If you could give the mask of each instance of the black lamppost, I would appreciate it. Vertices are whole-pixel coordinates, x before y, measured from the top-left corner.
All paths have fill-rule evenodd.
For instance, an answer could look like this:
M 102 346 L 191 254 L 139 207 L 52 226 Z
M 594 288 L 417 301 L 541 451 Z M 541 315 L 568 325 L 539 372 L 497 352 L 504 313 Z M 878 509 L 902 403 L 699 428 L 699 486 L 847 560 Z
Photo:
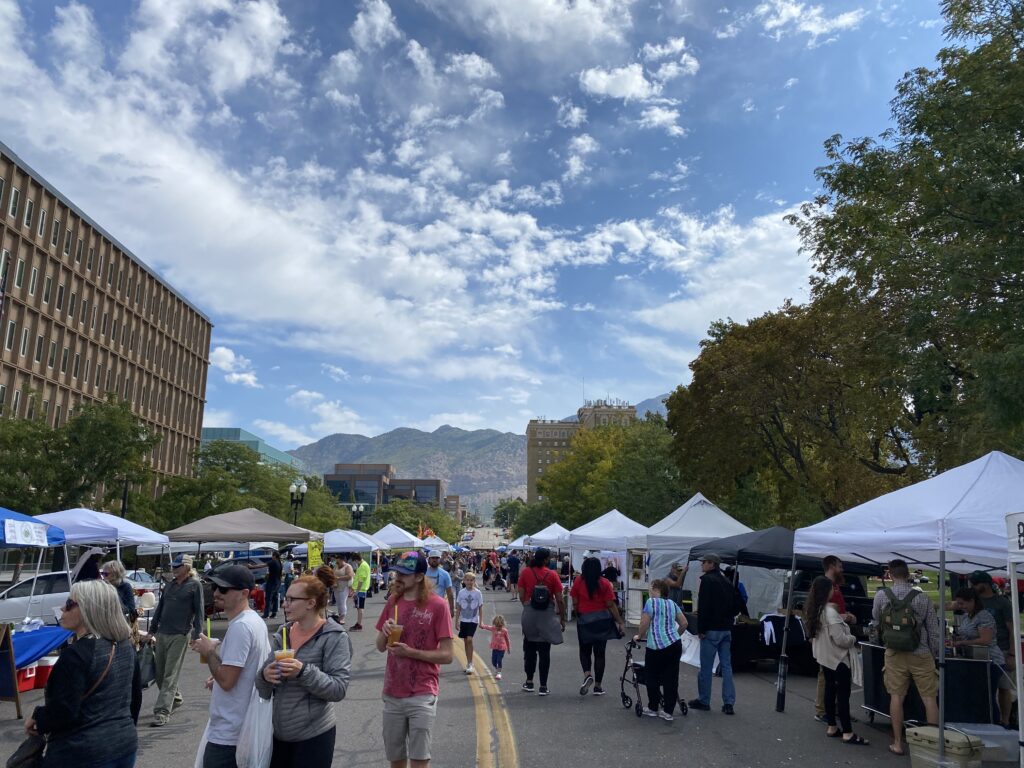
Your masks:
M 300 510 L 303 505 L 304 499 L 308 488 L 305 482 L 300 481 L 301 485 L 294 482 L 289 487 L 291 506 L 293 510 L 293 524 L 297 526 L 297 517 Z
M 361 528 L 363 518 L 363 514 L 367 506 L 363 504 L 350 504 L 348 505 L 351 513 L 352 526 L 354 530 L 360 530 Z

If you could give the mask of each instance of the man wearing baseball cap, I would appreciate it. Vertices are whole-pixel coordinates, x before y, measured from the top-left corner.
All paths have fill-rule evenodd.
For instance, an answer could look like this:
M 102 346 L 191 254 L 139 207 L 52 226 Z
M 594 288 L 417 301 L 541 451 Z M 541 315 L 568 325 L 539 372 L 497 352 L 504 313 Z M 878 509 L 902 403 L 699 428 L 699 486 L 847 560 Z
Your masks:
M 177 686 L 182 664 L 190 638 L 195 639 L 201 632 L 204 613 L 203 591 L 200 582 L 192 576 L 192 558 L 187 555 L 178 555 L 171 564 L 174 579 L 164 587 L 160 599 L 149 626 L 149 632 L 155 643 L 154 655 L 158 693 L 154 708 L 154 718 L 150 726 L 160 727 L 168 723 L 172 712 L 182 706 L 183 700 Z
M 203 768 L 235 768 L 237 743 L 262 661 L 269 656 L 270 646 L 266 626 L 258 614 L 249 608 L 249 596 L 256 584 L 249 568 L 239 565 L 231 565 L 210 578 L 215 586 L 214 603 L 216 610 L 224 612 L 229 621 L 225 637 L 219 642 L 201 634 L 191 645 L 192 649 L 206 658 L 211 677 L 207 684 L 212 685 L 209 723 L 207 727 L 207 743 L 203 757 Z
M 970 574 L 968 580 L 977 595 L 982 606 L 994 618 L 996 625 L 996 644 L 1003 653 L 1005 658 L 1004 669 L 1009 673 L 1000 677 L 998 687 L 998 700 L 1001 724 L 1005 726 L 1009 725 L 1014 697 L 1013 685 L 1010 681 L 1013 675 L 1016 654 L 1014 644 L 1010 642 L 1013 632 L 1012 605 L 1009 599 L 996 593 L 993 588 L 993 578 L 989 572 L 978 570 Z
M 452 580 L 449 573 L 440 567 L 441 552 L 437 549 L 428 551 L 427 560 L 428 566 L 425 576 L 432 583 L 435 593 L 440 597 L 446 599 L 449 605 L 450 615 L 454 617 L 455 609 L 455 597 Z
M 717 654 L 722 674 L 723 713 L 733 716 L 736 697 L 731 664 L 731 631 L 737 611 L 736 602 L 736 589 L 723 575 L 720 569 L 721 559 L 717 554 L 709 553 L 703 557 L 701 564 L 702 570 L 698 595 L 698 633 L 701 641 L 700 650 L 701 665 L 698 680 L 699 697 L 688 702 L 691 708 L 705 711 L 710 710 L 713 665 Z
M 392 562 L 392 592 L 376 625 L 377 633 L 375 643 L 378 651 L 388 653 L 383 690 L 383 738 L 386 756 L 393 768 L 404 768 L 411 762 L 412 768 L 427 768 L 431 758 L 430 748 L 438 698 L 440 665 L 451 663 L 453 656 L 453 635 L 450 610 L 444 599 L 435 594 L 426 575 L 428 568 L 427 560 L 421 552 L 409 551 Z

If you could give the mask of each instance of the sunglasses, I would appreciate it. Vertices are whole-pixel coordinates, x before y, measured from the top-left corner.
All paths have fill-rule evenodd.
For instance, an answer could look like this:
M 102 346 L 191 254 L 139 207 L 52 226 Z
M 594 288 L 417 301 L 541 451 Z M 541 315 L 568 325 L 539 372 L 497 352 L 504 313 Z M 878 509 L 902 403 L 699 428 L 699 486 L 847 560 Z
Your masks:
M 65 602 L 63 611 L 68 612 L 78 607 L 79 605 L 77 602 L 69 598 Z

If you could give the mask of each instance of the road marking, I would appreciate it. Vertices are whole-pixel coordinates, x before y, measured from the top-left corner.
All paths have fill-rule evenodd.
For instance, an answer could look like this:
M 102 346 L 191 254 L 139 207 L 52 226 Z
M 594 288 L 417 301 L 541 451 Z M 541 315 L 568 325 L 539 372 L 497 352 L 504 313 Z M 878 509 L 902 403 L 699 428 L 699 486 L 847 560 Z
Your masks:
M 510 720 L 500 691 L 488 668 L 478 654 L 474 654 L 475 673 L 466 676 L 474 701 L 477 743 L 477 768 L 518 768 L 518 757 Z M 463 645 L 459 643 L 454 646 L 454 654 L 460 666 L 464 669 L 467 663 Z

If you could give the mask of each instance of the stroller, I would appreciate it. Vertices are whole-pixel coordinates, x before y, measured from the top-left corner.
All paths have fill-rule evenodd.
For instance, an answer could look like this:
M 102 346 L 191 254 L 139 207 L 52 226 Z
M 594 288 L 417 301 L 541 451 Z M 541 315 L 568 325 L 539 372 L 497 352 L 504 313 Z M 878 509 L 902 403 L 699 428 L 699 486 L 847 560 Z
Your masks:
M 620 691 L 622 706 L 627 709 L 633 708 L 637 717 L 642 717 L 644 707 L 641 694 L 641 686 L 646 686 L 646 670 L 644 661 L 638 661 L 633 659 L 632 651 L 639 647 L 638 643 L 631 639 L 626 644 L 626 656 L 624 669 L 620 678 Z M 680 714 L 684 716 L 688 715 L 688 706 L 684 698 L 680 697 L 678 703 Z M 627 690 L 627 686 L 632 686 L 632 697 Z

